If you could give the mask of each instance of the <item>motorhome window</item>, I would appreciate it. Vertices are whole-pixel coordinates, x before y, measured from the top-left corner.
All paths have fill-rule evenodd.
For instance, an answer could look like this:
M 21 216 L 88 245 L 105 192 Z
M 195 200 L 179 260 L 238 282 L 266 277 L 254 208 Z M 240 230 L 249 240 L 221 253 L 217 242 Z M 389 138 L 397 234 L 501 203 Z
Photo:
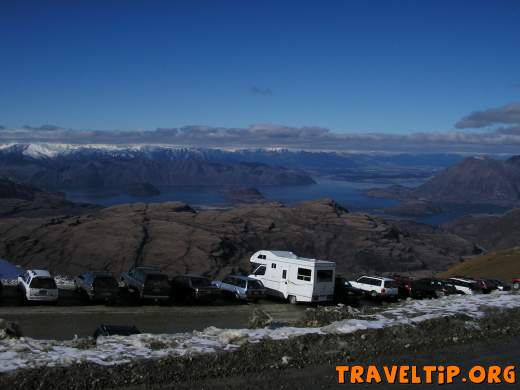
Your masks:
M 318 282 L 331 282 L 333 279 L 333 271 L 331 270 L 318 270 L 317 273 L 317 278 Z
M 286 279 L 287 275 L 287 270 L 283 270 L 282 275 L 282 279 Z
M 276 269 L 276 263 L 272 263 L 271 266 L 271 268 Z
M 302 268 L 298 268 L 297 275 L 297 279 L 299 280 L 310 281 L 311 279 L 311 270 L 309 269 Z
M 266 259 L 266 255 L 263 255 L 261 254 L 257 256 L 259 257 L 257 258 L 262 259 Z
M 266 267 L 264 266 L 260 266 L 259 269 L 258 267 L 254 273 L 256 275 L 265 275 L 266 269 Z

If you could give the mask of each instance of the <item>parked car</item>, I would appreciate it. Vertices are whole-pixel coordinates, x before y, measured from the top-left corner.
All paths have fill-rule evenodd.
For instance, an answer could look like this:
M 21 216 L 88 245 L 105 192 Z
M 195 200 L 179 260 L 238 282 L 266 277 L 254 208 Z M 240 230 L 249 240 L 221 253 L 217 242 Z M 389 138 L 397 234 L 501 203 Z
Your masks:
M 335 280 L 334 297 L 334 301 L 342 303 L 352 303 L 357 302 L 360 298 L 364 296 L 364 291 L 358 288 L 352 286 L 350 282 L 346 279 L 342 277 L 336 277 Z
M 170 299 L 171 287 L 168 276 L 157 269 L 152 267 L 139 266 L 131 268 L 128 272 L 121 274 L 120 279 L 122 287 L 133 293 L 137 294 L 138 298 L 142 300 L 147 299 L 157 301 L 166 301 Z
M 97 302 L 105 302 L 112 303 L 116 301 L 119 294 L 119 284 L 110 272 L 100 271 L 91 271 L 80 275 L 75 278 L 74 282 L 77 292 L 84 294 L 90 301 Z
M 221 290 L 212 284 L 211 280 L 202 276 L 189 274 L 185 275 L 177 276 L 172 279 L 172 296 L 175 301 L 188 302 L 203 302 L 205 303 L 213 301 L 221 296 Z
M 520 278 L 515 278 L 513 279 L 512 280 L 512 289 L 517 290 L 519 290 L 520 288 Z
M 501 280 L 495 279 L 483 279 L 494 288 L 492 290 L 507 291 L 511 290 L 511 286 L 507 284 L 502 282 Z
M 423 278 L 412 281 L 412 292 L 413 297 L 422 298 L 435 298 L 443 296 L 457 294 L 462 294 L 455 287 L 452 283 L 442 280 L 434 278 Z
M 55 280 L 47 270 L 27 270 L 24 274 L 18 277 L 18 284 L 17 286 L 22 298 L 27 302 L 56 302 L 58 299 L 58 289 Z
M 350 283 L 353 287 L 358 288 L 364 291 L 366 295 L 368 295 L 373 298 L 378 297 L 397 298 L 398 292 L 397 283 L 392 279 L 384 277 L 370 276 L 362 276 L 354 281 L 350 281 Z
M 453 283 L 454 287 L 459 291 L 465 294 L 470 295 L 478 293 L 483 293 L 484 291 L 481 283 L 480 283 L 475 280 L 467 278 L 461 277 L 452 277 L 447 280 L 448 282 Z
M 413 279 L 409 277 L 398 275 L 392 275 L 391 278 L 395 281 L 398 291 L 398 297 L 401 298 L 405 298 L 412 297 L 412 289 Z
M 221 281 L 214 281 L 213 285 L 222 290 L 224 294 L 230 295 L 239 300 L 250 300 L 255 301 L 266 296 L 266 290 L 262 282 L 246 276 L 232 275 L 228 275 Z

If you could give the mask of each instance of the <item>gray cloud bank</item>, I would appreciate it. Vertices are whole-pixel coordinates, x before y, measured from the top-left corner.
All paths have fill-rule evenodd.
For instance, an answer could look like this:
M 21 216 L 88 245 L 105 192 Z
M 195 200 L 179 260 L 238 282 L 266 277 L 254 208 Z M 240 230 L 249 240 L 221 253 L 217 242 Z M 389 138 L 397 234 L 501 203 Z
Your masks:
M 520 103 L 511 103 L 498 108 L 493 108 L 481 111 L 475 111 L 456 123 L 456 127 L 461 129 L 472 128 L 481 128 L 496 125 L 513 125 L 513 127 L 520 128 Z
M 176 128 L 158 128 L 154 130 L 116 130 L 112 131 L 67 129 L 52 125 L 37 127 L 25 126 L 18 129 L 0 129 L 0 143 L 23 143 L 36 142 L 89 144 L 146 144 L 171 145 L 191 147 L 252 148 L 282 148 L 329 151 L 390 152 L 429 153 L 438 152 L 461 153 L 505 153 L 518 154 L 520 150 L 520 103 L 513 103 L 506 106 L 472 113 L 457 122 L 455 131 L 399 134 L 354 132 L 350 133 L 334 132 L 326 128 L 318 127 L 297 127 L 269 124 L 258 124 L 243 128 L 231 128 L 204 126 L 188 126 Z M 490 126 L 496 127 L 485 130 L 481 129 Z M 466 130 L 474 127 L 481 130 Z

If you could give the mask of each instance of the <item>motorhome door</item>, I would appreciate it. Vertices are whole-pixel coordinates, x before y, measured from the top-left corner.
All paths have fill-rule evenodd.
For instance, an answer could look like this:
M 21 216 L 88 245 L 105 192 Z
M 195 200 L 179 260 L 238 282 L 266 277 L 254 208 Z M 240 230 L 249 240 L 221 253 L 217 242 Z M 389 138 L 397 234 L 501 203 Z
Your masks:
M 281 275 L 280 284 L 280 292 L 283 294 L 284 298 L 287 298 L 288 294 L 288 282 L 289 274 L 288 276 L 289 271 L 288 268 L 283 267 L 281 271 L 282 271 Z

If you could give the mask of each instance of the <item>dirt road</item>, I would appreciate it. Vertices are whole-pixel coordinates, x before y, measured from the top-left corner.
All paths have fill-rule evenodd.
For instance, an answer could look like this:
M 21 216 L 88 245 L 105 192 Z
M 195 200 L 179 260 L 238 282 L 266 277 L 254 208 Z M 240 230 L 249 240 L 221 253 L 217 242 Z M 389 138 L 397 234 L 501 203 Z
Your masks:
M 234 303 L 224 302 L 209 306 L 200 305 L 196 306 L 163 306 L 149 305 L 115 306 L 93 305 L 69 306 L 50 306 L 46 305 L 30 306 L 0 306 L 0 318 L 10 321 L 18 322 L 25 336 L 41 339 L 56 339 L 60 340 L 90 336 L 100 324 L 121 325 L 135 325 L 141 332 L 150 333 L 173 333 L 204 329 L 209 326 L 224 328 L 242 328 L 247 327 L 249 318 L 256 307 L 269 312 L 277 322 L 290 322 L 300 319 L 304 312 L 306 306 L 290 305 L 280 301 L 265 300 L 257 304 Z M 74 304 L 74 300 L 68 300 Z

